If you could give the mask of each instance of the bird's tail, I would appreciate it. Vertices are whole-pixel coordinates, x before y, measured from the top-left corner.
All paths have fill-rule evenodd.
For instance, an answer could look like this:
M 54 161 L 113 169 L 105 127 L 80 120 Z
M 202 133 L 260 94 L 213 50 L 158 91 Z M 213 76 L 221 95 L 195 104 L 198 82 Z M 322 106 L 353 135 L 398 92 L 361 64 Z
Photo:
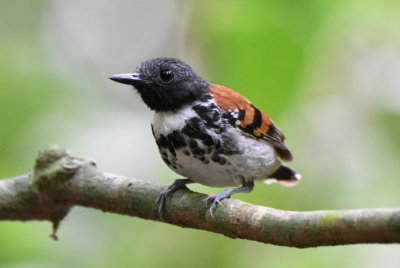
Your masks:
M 281 163 L 280 167 L 263 182 L 267 184 L 274 183 L 276 182 L 285 186 L 292 186 L 296 185 L 299 180 L 301 179 L 301 175 L 290 168 L 284 164 Z

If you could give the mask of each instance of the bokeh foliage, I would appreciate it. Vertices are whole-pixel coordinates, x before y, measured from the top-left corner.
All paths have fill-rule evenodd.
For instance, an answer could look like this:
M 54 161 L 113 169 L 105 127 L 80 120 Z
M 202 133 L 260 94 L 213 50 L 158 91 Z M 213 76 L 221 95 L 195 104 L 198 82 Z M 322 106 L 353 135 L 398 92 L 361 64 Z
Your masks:
M 295 102 L 294 98 L 301 73 L 307 62 L 307 46 L 318 30 L 332 7 L 333 3 L 327 2 L 307 1 L 303 2 L 289 1 L 226 1 L 197 1 L 194 7 L 193 28 L 191 38 L 206 51 L 202 55 L 211 79 L 216 82 L 233 87 L 264 108 L 271 116 L 275 116 L 287 109 Z
M 269 114 L 280 126 L 288 138 L 288 145 L 294 152 L 295 160 L 291 165 L 302 173 L 303 179 L 297 187 L 289 188 L 257 184 L 253 194 L 238 194 L 235 198 L 281 209 L 300 210 L 398 206 L 398 194 L 400 113 L 397 82 L 400 50 L 399 14 L 400 6 L 397 1 L 257 1 L 185 1 L 170 2 L 187 9 L 185 45 L 189 52 L 195 50 L 203 68 L 198 72 L 210 81 L 230 87 L 240 92 Z M 116 215 L 111 215 L 92 210 L 78 208 L 73 210 L 61 227 L 59 234 L 61 241 L 55 242 L 49 239 L 50 223 L 0 222 L 0 266 L 5 267 L 136 267 L 173 267 L 180 266 L 203 267 L 375 267 L 398 267 L 400 263 L 399 246 L 350 246 L 301 250 L 276 247 L 247 241 L 233 240 L 207 232 L 183 229 L 172 226 Z M 57 1 L 29 1 L 20 0 L 0 2 L 0 158 L 0 178 L 24 172 L 31 166 L 37 150 L 52 143 L 68 142 L 63 129 L 44 124 L 41 118 L 53 116 L 60 126 L 66 117 L 85 122 L 86 112 L 91 109 L 97 110 L 108 105 L 110 87 L 104 87 L 96 91 L 96 96 L 81 91 L 84 87 L 58 70 L 48 56 L 43 30 L 45 23 L 44 16 Z M 376 83 L 374 79 L 391 71 L 392 75 L 385 76 L 390 83 Z M 120 25 L 129 29 L 145 31 L 146 17 L 139 27 Z M 214 192 L 218 190 L 194 185 L 192 189 L 204 192 Z M 149 150 L 138 142 L 135 148 L 139 152 Z M 137 128 L 137 132 L 150 135 L 150 129 Z M 41 124 L 40 131 L 29 131 L 35 124 Z M 142 162 L 135 165 L 145 165 L 150 171 L 153 165 Z M 162 183 L 170 183 L 175 175 L 165 174 L 172 179 Z M 81 154 L 81 147 L 71 148 Z M 385 104 L 387 100 L 391 101 L 390 109 Z M 65 62 L 64 69 L 72 68 Z M 89 124 L 81 128 L 92 128 Z M 107 70 L 111 74 L 116 70 Z

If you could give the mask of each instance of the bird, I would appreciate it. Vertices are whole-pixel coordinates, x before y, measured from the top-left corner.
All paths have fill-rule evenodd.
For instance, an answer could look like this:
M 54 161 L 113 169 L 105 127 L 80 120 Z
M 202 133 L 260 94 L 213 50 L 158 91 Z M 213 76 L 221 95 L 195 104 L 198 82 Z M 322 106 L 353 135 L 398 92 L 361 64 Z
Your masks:
M 225 187 L 226 189 L 220 193 L 208 195 L 207 200 L 210 205 L 209 211 L 213 218 L 217 208 L 222 200 L 236 193 L 249 193 L 253 190 L 255 181 L 263 181 L 268 184 L 274 182 L 287 186 L 295 185 L 301 179 L 300 175 L 281 161 L 291 161 L 294 157 L 284 143 L 285 137 L 283 133 L 267 114 L 255 106 L 246 98 L 225 86 L 210 83 L 202 78 L 187 64 L 181 60 L 174 58 L 159 57 L 148 60 L 142 63 L 135 73 L 119 74 L 109 77 L 112 81 L 133 86 L 137 90 L 143 101 L 154 113 L 151 129 L 162 158 L 166 165 L 184 178 L 175 180 L 172 184 L 162 189 L 156 200 L 158 208 L 158 215 L 162 219 L 167 199 L 178 189 L 188 189 L 186 185 L 190 183 L 197 183 L 212 187 Z

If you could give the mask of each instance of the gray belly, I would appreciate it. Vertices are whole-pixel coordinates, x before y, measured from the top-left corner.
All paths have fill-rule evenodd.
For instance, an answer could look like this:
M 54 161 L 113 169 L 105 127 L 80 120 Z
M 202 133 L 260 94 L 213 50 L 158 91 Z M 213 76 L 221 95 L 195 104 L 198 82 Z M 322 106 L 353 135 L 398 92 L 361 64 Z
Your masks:
M 214 133 L 207 133 L 211 136 L 208 139 L 199 137 L 195 138 L 186 135 L 180 131 L 173 131 L 168 134 L 164 133 L 157 133 L 157 131 L 153 130 L 161 155 L 165 163 L 173 170 L 177 173 L 194 181 L 208 186 L 219 187 L 224 187 L 241 185 L 243 182 L 261 179 L 265 179 L 279 166 L 279 162 L 276 157 L 273 147 L 265 143 L 249 137 L 244 134 L 239 130 L 232 128 L 219 135 L 214 135 Z

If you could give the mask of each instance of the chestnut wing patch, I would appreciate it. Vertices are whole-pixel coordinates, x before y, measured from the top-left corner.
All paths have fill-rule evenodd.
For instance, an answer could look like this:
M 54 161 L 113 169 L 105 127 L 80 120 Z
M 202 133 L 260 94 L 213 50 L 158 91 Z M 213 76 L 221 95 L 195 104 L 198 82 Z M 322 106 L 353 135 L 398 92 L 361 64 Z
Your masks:
M 277 126 L 263 111 L 252 105 L 250 101 L 236 92 L 230 89 L 220 85 L 210 84 L 210 92 L 212 93 L 217 104 L 228 116 L 229 122 L 243 131 L 274 146 L 276 151 L 280 158 L 289 161 L 293 158 L 291 153 L 284 144 L 285 137 Z

